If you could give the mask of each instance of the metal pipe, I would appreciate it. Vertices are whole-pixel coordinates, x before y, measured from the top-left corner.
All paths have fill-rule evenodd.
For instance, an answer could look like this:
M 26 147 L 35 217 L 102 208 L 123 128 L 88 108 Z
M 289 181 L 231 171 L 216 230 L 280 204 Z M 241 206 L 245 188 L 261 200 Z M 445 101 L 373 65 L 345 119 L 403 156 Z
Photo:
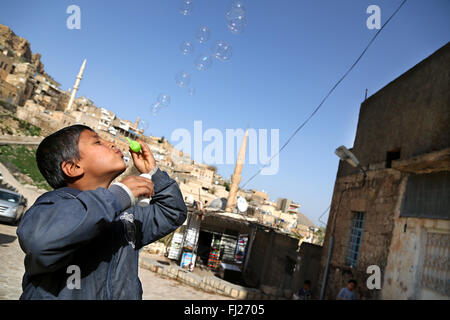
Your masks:
M 331 235 L 330 240 L 328 253 L 326 265 L 324 273 L 322 285 L 320 295 L 320 300 L 322 300 L 324 299 L 325 291 L 328 275 L 330 261 L 334 243 L 334 237 L 335 236 Z

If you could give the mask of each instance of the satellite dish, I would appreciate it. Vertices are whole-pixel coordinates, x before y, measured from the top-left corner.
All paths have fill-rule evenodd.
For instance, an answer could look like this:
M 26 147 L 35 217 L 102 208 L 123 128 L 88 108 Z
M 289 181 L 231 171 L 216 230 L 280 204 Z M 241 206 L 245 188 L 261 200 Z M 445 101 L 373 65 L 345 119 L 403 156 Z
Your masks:
M 186 202 L 190 204 L 194 203 L 194 197 L 192 195 L 188 195 L 186 201 Z
M 244 197 L 238 197 L 237 202 L 237 207 L 239 212 L 246 212 L 248 208 L 248 204 Z
M 225 210 L 226 205 L 227 201 L 227 199 L 225 198 L 217 198 L 213 200 L 208 207 L 218 210 Z

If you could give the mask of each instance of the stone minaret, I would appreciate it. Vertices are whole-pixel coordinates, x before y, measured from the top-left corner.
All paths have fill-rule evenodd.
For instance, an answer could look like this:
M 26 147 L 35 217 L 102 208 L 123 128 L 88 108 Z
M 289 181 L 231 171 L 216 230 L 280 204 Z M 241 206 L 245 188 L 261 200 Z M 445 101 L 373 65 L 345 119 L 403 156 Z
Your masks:
M 86 63 L 86 59 L 85 58 L 81 67 L 71 94 L 71 96 L 65 111 L 67 112 L 71 111 L 72 105 L 79 87 L 80 82 L 82 78 Z
M 241 179 L 241 174 L 243 165 L 245 160 L 247 140 L 248 136 L 248 129 L 247 129 L 239 152 L 237 162 L 235 168 L 234 173 L 231 178 L 231 185 L 228 198 L 227 203 L 225 210 L 227 212 L 232 212 L 232 211 L 236 204 L 237 197 L 237 193 Z

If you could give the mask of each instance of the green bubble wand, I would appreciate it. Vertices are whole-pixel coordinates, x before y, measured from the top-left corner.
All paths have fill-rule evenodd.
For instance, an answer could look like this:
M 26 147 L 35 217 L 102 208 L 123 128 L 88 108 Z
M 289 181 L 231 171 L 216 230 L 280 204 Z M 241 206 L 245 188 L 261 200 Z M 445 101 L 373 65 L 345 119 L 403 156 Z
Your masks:
M 141 150 L 141 145 L 136 141 L 129 139 L 131 138 L 126 137 L 127 140 L 129 144 L 130 149 L 134 152 L 139 153 Z

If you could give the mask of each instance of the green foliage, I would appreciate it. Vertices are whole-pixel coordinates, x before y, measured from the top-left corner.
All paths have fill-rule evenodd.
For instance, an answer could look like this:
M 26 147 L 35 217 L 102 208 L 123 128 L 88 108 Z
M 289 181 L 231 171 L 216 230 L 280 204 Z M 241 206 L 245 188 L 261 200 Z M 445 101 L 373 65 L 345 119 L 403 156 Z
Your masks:
M 13 130 L 7 125 L 5 124 L 2 125 L 3 119 L 11 119 L 15 121 L 17 125 L 13 126 L 18 130 L 15 130 L 19 132 L 26 136 L 40 136 L 41 134 L 41 128 L 34 125 L 26 121 L 20 119 L 13 115 L 9 113 L 4 113 L 6 114 L 0 114 L 0 130 L 1 134 L 5 134 L 10 135 L 14 134 Z M 0 99 L 0 103 L 1 105 L 1 101 Z
M 0 161 L 6 165 L 10 167 L 14 167 L 20 172 L 30 177 L 33 181 L 35 186 L 47 190 L 53 190 L 48 184 L 45 179 L 41 174 L 37 166 L 35 158 L 36 147 L 25 146 L 17 145 L 5 145 L 0 147 Z
M 19 128 L 22 129 L 26 136 L 40 136 L 41 132 L 41 128 L 33 125 L 25 121 L 18 119 L 19 123 Z

